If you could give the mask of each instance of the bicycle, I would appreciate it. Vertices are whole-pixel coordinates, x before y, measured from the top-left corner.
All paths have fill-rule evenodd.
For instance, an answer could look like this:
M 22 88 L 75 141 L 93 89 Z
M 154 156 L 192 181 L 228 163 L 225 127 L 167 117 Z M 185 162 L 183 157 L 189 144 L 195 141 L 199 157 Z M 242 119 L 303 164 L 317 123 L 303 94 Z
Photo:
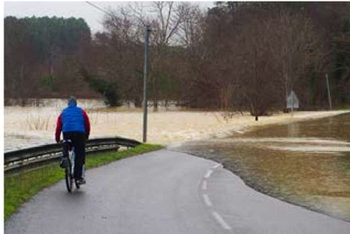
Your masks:
M 74 178 L 75 155 L 71 140 L 64 140 L 61 142 L 63 149 L 63 156 L 62 161 L 63 167 L 65 170 L 65 180 L 67 189 L 69 193 L 71 193 L 73 189 L 73 187 L 74 183 L 77 189 L 81 188 L 79 183 L 78 183 L 77 179 Z

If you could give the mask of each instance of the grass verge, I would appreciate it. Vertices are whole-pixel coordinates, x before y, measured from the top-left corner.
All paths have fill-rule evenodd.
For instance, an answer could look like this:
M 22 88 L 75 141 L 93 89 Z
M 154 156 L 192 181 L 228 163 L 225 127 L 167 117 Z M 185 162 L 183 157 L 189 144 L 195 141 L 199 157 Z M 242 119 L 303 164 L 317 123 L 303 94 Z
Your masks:
M 4 181 L 4 214 L 5 222 L 20 206 L 20 205 L 27 201 L 43 189 L 56 183 L 63 179 L 64 179 L 64 170 L 60 168 L 55 164 L 35 170 L 20 173 L 15 175 L 5 176 Z M 163 146 L 157 145 L 142 144 L 134 148 L 118 152 L 111 152 L 95 154 L 86 158 L 86 168 L 88 169 L 104 165 L 117 160 L 128 157 L 144 153 L 161 149 Z

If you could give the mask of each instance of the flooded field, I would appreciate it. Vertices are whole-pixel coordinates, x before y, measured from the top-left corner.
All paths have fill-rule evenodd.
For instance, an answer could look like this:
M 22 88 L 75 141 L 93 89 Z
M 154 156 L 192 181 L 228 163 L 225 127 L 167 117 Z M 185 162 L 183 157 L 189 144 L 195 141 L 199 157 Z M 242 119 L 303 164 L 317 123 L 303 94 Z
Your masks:
M 277 113 L 272 116 L 268 116 L 260 117 L 258 122 L 247 113 L 236 113 L 230 118 L 224 118 L 222 112 L 208 112 L 195 110 L 181 109 L 173 105 L 167 108 L 161 106 L 158 112 L 153 112 L 151 107 L 149 108 L 148 125 L 148 142 L 158 144 L 172 144 L 195 140 L 227 137 L 232 135 L 235 131 L 244 130 L 257 126 L 264 126 L 268 124 L 282 123 L 301 119 L 318 118 L 343 113 L 338 111 L 329 112 L 298 112 L 293 115 L 281 113 Z M 4 147 L 5 151 L 15 150 L 40 145 L 54 143 L 54 132 L 57 118 L 62 109 L 66 107 L 66 100 L 56 99 L 45 99 L 35 103 L 36 105 L 26 107 L 12 106 L 6 106 L 4 109 Z M 142 125 L 143 115 L 141 109 L 126 105 L 118 108 L 106 108 L 102 100 L 83 100 L 79 99 L 78 105 L 85 108 L 90 118 L 91 126 L 91 138 L 120 136 L 142 141 Z
M 255 130 L 244 133 L 240 131 L 236 132 L 232 137 L 221 139 L 215 139 L 184 144 L 176 150 L 206 157 L 223 163 L 225 167 L 231 170 L 238 175 L 250 186 L 257 190 L 294 204 L 300 205 L 331 216 L 345 220 L 350 221 L 350 114 L 344 114 L 334 117 L 272 126 L 268 127 L 264 126 L 259 127 Z

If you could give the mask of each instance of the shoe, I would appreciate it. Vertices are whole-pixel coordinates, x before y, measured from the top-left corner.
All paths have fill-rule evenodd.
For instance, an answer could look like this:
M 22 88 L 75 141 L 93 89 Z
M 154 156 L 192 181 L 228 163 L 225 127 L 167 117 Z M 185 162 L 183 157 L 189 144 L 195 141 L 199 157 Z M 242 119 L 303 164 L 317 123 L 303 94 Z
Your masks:
M 77 184 L 82 185 L 82 184 L 86 184 L 86 182 L 84 178 L 80 178 L 82 179 L 77 179 L 76 183 L 77 181 Z

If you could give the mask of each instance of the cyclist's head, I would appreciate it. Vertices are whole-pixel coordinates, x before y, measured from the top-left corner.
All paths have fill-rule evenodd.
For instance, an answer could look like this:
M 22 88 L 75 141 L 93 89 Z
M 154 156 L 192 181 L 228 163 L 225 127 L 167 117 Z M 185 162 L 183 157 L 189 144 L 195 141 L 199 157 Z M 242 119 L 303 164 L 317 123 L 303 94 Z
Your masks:
M 74 96 L 70 96 L 68 99 L 68 104 L 69 106 L 72 105 L 76 106 L 77 105 L 77 101 L 75 97 Z

